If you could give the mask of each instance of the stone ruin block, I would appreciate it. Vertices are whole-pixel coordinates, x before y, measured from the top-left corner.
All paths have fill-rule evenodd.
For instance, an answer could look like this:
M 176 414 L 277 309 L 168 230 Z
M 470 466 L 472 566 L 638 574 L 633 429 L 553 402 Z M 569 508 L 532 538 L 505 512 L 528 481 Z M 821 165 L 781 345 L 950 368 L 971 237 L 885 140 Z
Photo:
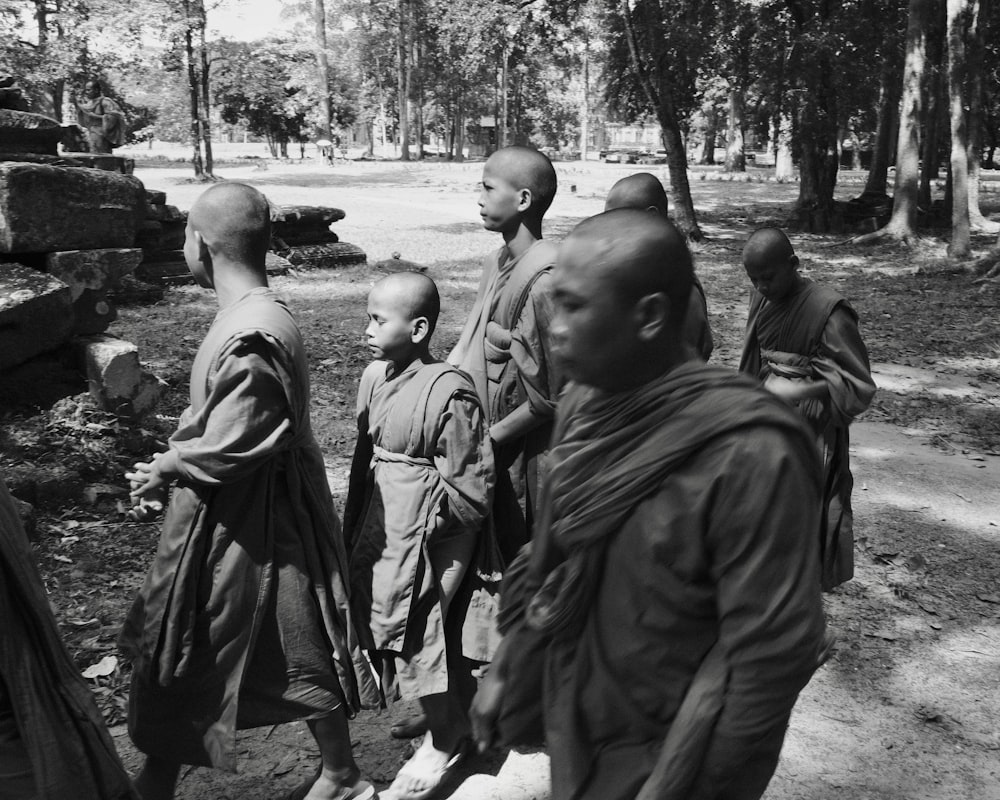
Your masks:
M 47 254 L 45 258 L 45 271 L 59 279 L 70 288 L 75 319 L 74 333 L 85 334 L 101 333 L 116 317 L 116 311 L 108 296 L 110 291 L 117 286 L 123 277 L 133 272 L 142 259 L 142 250 L 121 248 L 67 251 Z
M 145 206 L 145 193 L 141 181 L 131 176 L 91 169 L 62 167 L 14 162 L 0 162 L 0 253 L 39 253 L 83 249 L 132 247 Z
M 330 230 L 330 225 L 346 216 L 343 210 L 330 207 L 304 206 L 278 206 L 271 209 L 272 232 L 275 248 L 280 252 L 292 246 L 319 244 L 332 244 L 339 241 L 338 235 Z
M 24 362 L 37 355 L 56 348 L 70 336 L 73 324 L 72 298 L 70 288 L 54 277 L 17 264 L 2 264 L 0 268 L 0 369 L 5 369 Z
M 63 135 L 62 126 L 55 120 L 40 114 L 16 110 L 0 109 L 0 152 L 12 154 L 36 154 L 57 156 L 57 146 Z
M 103 335 L 81 338 L 80 343 L 82 359 L 88 382 L 90 394 L 102 409 L 125 416 L 142 416 L 154 408 L 162 388 L 158 379 L 141 369 L 137 347 L 133 343 Z
M 281 253 L 295 268 L 306 269 L 321 269 L 341 267 L 366 263 L 367 259 L 366 253 L 359 247 L 353 244 L 345 242 L 338 243 L 302 245 L 293 247 Z

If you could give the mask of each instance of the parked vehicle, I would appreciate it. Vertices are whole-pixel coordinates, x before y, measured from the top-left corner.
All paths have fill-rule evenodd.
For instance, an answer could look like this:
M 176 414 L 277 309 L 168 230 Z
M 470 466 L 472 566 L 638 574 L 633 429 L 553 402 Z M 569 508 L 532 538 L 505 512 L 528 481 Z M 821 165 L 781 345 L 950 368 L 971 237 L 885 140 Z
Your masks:
M 606 163 L 613 163 L 632 164 L 636 163 L 639 157 L 639 152 L 628 150 L 615 150 L 606 152 L 604 159 Z
M 666 164 L 667 156 L 665 149 L 658 149 L 658 150 L 647 152 L 641 155 L 638 160 L 639 164 L 651 165 Z

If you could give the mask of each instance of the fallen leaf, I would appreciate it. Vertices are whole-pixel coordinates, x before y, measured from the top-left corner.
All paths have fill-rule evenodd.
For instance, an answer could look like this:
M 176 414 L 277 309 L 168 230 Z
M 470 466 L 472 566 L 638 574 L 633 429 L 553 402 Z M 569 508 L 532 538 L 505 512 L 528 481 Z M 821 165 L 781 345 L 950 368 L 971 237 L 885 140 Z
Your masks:
M 286 774 L 295 768 L 299 760 L 299 756 L 297 752 L 294 751 L 289 753 L 276 765 L 272 771 L 273 775 L 278 776 Z
M 71 558 L 57 554 L 52 556 L 54 560 L 61 562 L 62 563 L 71 564 L 74 562 Z
M 980 593 L 975 595 L 978 599 L 984 602 L 995 604 L 1000 604 L 1000 597 L 996 594 L 990 594 Z
M 118 658 L 113 655 L 109 655 L 102 658 L 100 661 L 84 670 L 82 674 L 84 678 L 91 679 L 95 679 L 98 677 L 105 677 L 114 673 L 118 665 Z

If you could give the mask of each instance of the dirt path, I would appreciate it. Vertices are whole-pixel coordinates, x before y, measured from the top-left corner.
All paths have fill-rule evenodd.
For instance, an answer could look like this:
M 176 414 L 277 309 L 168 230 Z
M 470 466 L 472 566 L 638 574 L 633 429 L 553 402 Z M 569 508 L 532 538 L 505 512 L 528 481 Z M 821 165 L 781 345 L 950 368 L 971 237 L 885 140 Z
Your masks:
M 913 268 L 866 254 L 822 252 L 823 263 L 860 309 L 873 355 L 888 362 L 874 365 L 886 401 L 855 425 L 852 436 L 858 545 L 856 579 L 827 598 L 829 624 L 839 642 L 835 653 L 802 694 L 768 800 L 1000 800 L 1000 461 L 990 448 L 954 445 L 956 426 L 969 409 L 993 415 L 998 394 L 995 347 L 973 363 L 946 359 L 919 340 L 920 330 L 941 320 L 907 318 L 907 327 L 897 327 L 897 306 L 907 291 L 935 298 L 947 285 L 900 287 L 873 274 L 899 275 Z M 439 347 L 446 350 L 475 291 L 478 259 L 497 242 L 479 226 L 474 197 L 481 165 L 349 165 L 322 172 L 295 165 L 267 170 L 220 167 L 222 175 L 258 184 L 275 202 L 335 205 L 347 209 L 348 218 L 334 226 L 343 239 L 362 245 L 374 262 L 395 252 L 429 266 L 445 297 Z M 342 489 L 351 440 L 353 390 L 366 357 L 359 346 L 364 293 L 379 274 L 360 268 L 333 275 L 281 279 L 278 284 L 291 298 L 313 352 L 315 416 L 335 489 Z M 718 347 L 714 361 L 732 365 L 737 355 L 745 310 L 745 287 L 736 262 L 740 238 L 795 195 L 795 186 L 714 184 L 694 183 L 697 206 L 712 241 L 695 249 L 698 267 L 707 288 Z M 185 800 L 276 798 L 310 772 L 314 763 L 305 727 L 290 725 L 241 736 L 240 775 L 232 776 L 199 769 L 186 774 L 177 797 Z M 114 332 L 138 342 L 143 356 L 157 372 L 170 374 L 179 395 L 196 336 L 186 336 L 173 348 L 162 343 L 182 307 L 193 331 L 212 316 L 211 303 L 193 290 L 179 290 L 157 307 L 125 311 Z M 547 797 L 547 761 L 543 753 L 530 753 L 471 760 L 450 796 L 456 800 L 542 800 Z M 583 217 L 601 210 L 604 193 L 629 168 L 560 165 L 560 193 L 549 217 L 549 232 L 558 236 Z M 387 738 L 388 717 L 364 714 L 351 727 L 363 772 L 384 787 L 407 756 L 409 746 Z M 183 182 L 182 170 L 145 170 L 138 174 L 149 187 L 167 190 L 170 202 L 187 209 L 203 187 Z M 122 726 L 113 731 L 129 767 L 138 762 Z M 988 302 L 977 336 L 997 337 Z

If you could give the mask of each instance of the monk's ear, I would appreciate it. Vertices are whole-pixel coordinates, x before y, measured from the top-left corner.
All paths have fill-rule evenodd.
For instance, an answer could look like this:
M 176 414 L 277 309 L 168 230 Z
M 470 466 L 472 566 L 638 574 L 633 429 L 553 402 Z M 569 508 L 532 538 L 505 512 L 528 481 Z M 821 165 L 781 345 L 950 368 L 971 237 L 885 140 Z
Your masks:
M 415 344 L 426 342 L 430 335 L 431 330 L 429 321 L 426 316 L 420 316 L 415 318 L 411 322 L 411 341 Z
M 524 213 L 528 211 L 533 204 L 534 200 L 532 192 L 529 188 L 523 188 L 518 191 L 518 211 Z
M 668 295 L 664 291 L 645 295 L 638 300 L 634 307 L 633 312 L 636 324 L 637 336 L 641 341 L 650 342 L 657 340 L 669 326 L 672 311 Z
M 789 257 L 788 263 L 791 270 L 798 270 L 800 265 L 799 259 L 797 255 L 794 254 Z

